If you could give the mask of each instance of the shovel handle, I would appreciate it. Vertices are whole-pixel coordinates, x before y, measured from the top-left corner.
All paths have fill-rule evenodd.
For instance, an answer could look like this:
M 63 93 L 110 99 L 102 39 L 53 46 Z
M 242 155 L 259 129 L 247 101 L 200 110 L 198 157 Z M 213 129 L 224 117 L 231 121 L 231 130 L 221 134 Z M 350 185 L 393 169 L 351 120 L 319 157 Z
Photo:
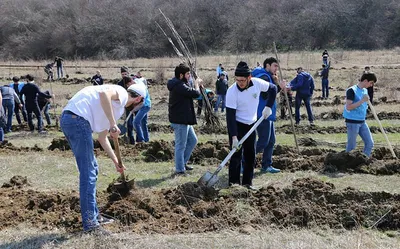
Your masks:
M 240 147 L 245 141 L 255 130 L 261 123 L 264 119 L 264 118 L 265 117 L 261 116 L 248 132 L 245 135 L 238 143 L 238 147 Z M 215 171 L 213 175 L 214 175 L 218 174 L 230 159 L 237 150 L 236 148 L 233 148 L 222 162 L 218 167 L 216 171 Z
M 132 115 L 132 112 L 129 112 L 129 113 L 123 124 L 124 127 L 125 125 L 129 119 Z
M 382 134 L 383 134 L 385 139 L 392 154 L 393 158 L 397 158 L 397 157 L 388 138 L 386 133 L 380 121 L 372 104 L 370 100 L 368 100 L 368 104 L 372 112 L 374 117 L 378 123 Z
M 122 161 L 121 157 L 119 144 L 118 137 L 114 139 L 114 144 L 115 152 L 118 162 L 119 165 L 122 165 Z M 126 181 L 125 179 L 125 175 L 123 170 L 121 173 L 121 176 L 124 182 Z

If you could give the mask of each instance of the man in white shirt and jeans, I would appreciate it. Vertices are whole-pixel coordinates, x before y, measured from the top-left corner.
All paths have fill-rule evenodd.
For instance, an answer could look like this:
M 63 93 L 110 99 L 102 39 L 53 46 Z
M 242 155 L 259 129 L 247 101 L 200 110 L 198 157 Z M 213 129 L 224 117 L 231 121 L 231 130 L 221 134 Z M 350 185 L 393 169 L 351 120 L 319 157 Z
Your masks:
M 112 160 L 118 172 L 124 171 L 124 166 L 120 165 L 107 137 L 108 133 L 113 139 L 118 139 L 120 131 L 117 125 L 117 121 L 123 114 L 126 107 L 140 104 L 146 96 L 146 92 L 145 87 L 141 84 L 135 84 L 126 89 L 118 85 L 111 85 L 89 86 L 82 89 L 71 98 L 63 111 L 61 118 L 61 127 L 64 134 L 68 141 L 76 160 L 79 171 L 79 181 L 80 203 L 83 227 L 84 231 L 94 231 L 102 233 L 108 233 L 99 225 L 108 219 L 99 215 L 96 199 L 96 184 L 98 172 L 98 165 L 93 150 L 94 148 L 92 136 L 92 132 L 99 133 L 98 140 L 106 153 Z
M 229 140 L 231 148 L 237 148 L 237 150 L 231 158 L 229 168 L 229 185 L 236 184 L 240 184 L 240 177 L 242 154 L 244 158 L 242 185 L 247 187 L 253 190 L 252 181 L 254 172 L 255 160 L 255 150 L 256 132 L 252 133 L 243 144 L 242 148 L 238 148 L 238 142 L 252 127 L 257 120 L 257 109 L 259 101 L 260 92 L 268 92 L 270 97 L 262 113 L 265 120 L 272 112 L 271 108 L 276 97 L 277 89 L 275 85 L 261 79 L 251 77 L 251 71 L 246 62 L 241 61 L 238 64 L 235 71 L 236 82 L 228 89 L 226 99 L 227 121 Z

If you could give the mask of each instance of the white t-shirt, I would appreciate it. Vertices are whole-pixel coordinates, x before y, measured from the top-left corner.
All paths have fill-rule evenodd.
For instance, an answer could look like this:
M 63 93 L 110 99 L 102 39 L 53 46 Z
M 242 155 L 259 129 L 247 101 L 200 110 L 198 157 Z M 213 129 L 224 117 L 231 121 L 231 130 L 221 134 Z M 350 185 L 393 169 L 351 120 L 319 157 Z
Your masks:
M 232 85 L 228 89 L 226 97 L 226 107 L 233 109 L 236 109 L 236 121 L 249 125 L 254 123 L 257 119 L 257 111 L 259 100 L 260 92 L 264 92 L 268 91 L 269 87 L 269 83 L 259 78 L 251 78 L 252 86 L 245 90 L 241 91 L 239 90 L 236 82 Z
M 118 120 L 123 114 L 125 110 L 124 108 L 128 100 L 128 94 L 126 90 L 122 87 L 118 85 L 114 85 L 106 84 L 107 85 L 93 86 L 89 86 L 82 89 L 71 98 L 68 102 L 64 110 L 68 110 L 85 119 L 90 123 L 93 132 L 101 132 L 110 128 L 110 123 L 105 114 L 102 108 L 100 100 L 99 92 L 109 89 L 113 89 L 117 91 L 119 100 L 111 100 L 112 107 L 115 120 Z

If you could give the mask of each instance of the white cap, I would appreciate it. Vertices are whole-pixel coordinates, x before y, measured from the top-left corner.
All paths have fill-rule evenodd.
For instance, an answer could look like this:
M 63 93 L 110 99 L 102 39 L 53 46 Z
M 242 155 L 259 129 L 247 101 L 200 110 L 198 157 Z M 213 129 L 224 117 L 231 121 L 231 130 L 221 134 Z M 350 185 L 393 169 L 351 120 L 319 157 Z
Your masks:
M 132 85 L 126 90 L 129 92 L 135 92 L 144 98 L 146 98 L 146 88 L 144 84 L 137 84 L 137 83 Z

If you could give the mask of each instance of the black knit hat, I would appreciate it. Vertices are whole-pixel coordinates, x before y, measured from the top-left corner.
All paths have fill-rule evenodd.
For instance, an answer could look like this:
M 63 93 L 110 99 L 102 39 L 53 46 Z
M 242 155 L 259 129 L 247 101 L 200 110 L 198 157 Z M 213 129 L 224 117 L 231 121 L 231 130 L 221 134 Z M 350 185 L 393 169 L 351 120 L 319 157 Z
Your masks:
M 124 66 L 122 66 L 121 69 L 121 73 L 125 72 L 129 73 L 129 71 L 128 67 Z
M 240 61 L 237 66 L 235 72 L 235 76 L 239 76 L 246 77 L 250 76 L 251 72 L 251 71 L 248 66 L 246 62 Z

